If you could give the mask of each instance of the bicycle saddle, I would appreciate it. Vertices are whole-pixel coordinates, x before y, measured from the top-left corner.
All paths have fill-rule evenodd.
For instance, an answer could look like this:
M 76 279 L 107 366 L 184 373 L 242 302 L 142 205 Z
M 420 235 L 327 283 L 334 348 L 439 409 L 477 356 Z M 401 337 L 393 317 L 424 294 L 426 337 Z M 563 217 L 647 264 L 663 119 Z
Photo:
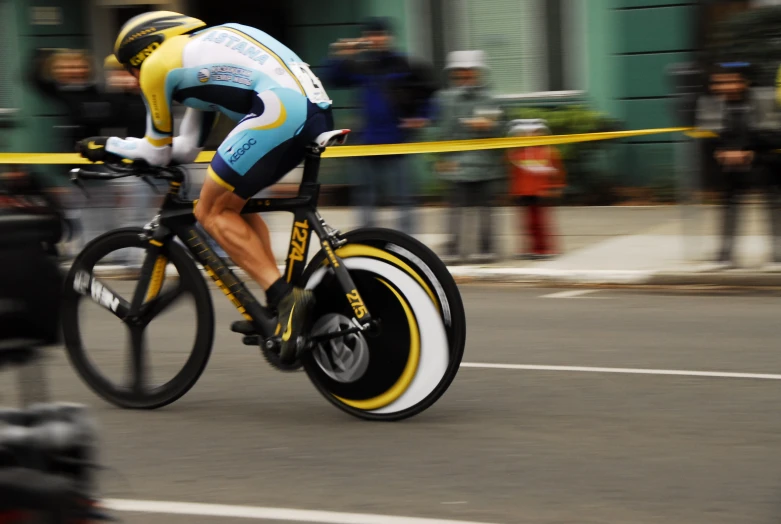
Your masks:
M 320 134 L 315 140 L 315 144 L 321 148 L 325 148 L 334 145 L 342 145 L 346 142 L 347 136 L 352 130 L 346 129 L 340 129 Z

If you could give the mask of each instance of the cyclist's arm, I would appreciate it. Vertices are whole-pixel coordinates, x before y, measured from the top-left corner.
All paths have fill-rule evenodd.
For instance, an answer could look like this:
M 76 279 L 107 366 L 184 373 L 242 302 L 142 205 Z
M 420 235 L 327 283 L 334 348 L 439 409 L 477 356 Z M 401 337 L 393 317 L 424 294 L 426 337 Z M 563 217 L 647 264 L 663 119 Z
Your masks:
M 152 122 L 152 118 L 148 113 L 147 118 L 147 130 L 145 138 L 138 138 L 130 137 L 123 139 L 116 137 L 109 138 L 106 144 L 106 151 L 112 153 L 121 157 L 136 160 L 145 160 L 149 165 L 161 166 L 165 166 L 169 164 L 172 158 L 172 149 L 171 145 L 173 140 L 169 133 L 160 133 Z M 149 106 L 147 103 L 147 111 L 149 111 Z
M 171 90 L 167 89 L 169 75 L 172 71 L 167 62 L 165 54 L 158 52 L 149 57 L 143 64 L 140 79 L 140 87 L 147 111 L 147 119 L 146 134 L 143 139 L 133 138 L 123 139 L 116 137 L 111 137 L 106 143 L 106 151 L 125 158 L 136 160 L 143 160 L 153 166 L 165 166 L 169 164 L 172 158 L 173 128 L 173 122 Z
M 216 122 L 218 114 L 215 112 L 203 112 L 192 108 L 188 108 L 181 123 L 179 135 L 173 139 L 173 145 L 172 158 L 175 163 L 182 164 L 190 163 L 196 160 L 197 156 L 203 149 L 204 144 Z

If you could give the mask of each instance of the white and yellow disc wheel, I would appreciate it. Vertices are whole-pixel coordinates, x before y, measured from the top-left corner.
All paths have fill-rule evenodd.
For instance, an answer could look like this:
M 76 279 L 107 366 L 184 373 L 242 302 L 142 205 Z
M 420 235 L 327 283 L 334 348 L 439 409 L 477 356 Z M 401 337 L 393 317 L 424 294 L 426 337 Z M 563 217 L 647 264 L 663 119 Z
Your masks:
M 463 351 L 463 337 L 453 337 L 446 323 L 446 318 L 452 321 L 452 304 L 463 314 L 462 306 L 455 285 L 444 266 L 434 268 L 426 278 L 403 258 L 393 252 L 366 244 L 348 244 L 336 251 L 352 278 L 372 318 L 379 321 L 379 328 L 371 334 L 352 334 L 320 344 L 304 360 L 304 367 L 315 386 L 329 401 L 350 414 L 372 420 L 397 420 L 418 414 L 429 407 L 444 393 L 457 372 Z M 322 260 L 313 271 L 307 271 L 305 283 L 307 288 L 314 290 L 317 300 L 312 331 L 314 335 L 344 330 L 349 327 L 353 312 L 328 261 Z M 439 295 L 433 290 L 437 287 L 448 289 L 450 297 Z M 416 252 L 420 246 L 409 245 L 409 237 L 400 239 Z M 448 302 L 447 315 L 443 315 L 443 302 Z M 422 256 L 431 257 L 434 253 L 424 252 Z

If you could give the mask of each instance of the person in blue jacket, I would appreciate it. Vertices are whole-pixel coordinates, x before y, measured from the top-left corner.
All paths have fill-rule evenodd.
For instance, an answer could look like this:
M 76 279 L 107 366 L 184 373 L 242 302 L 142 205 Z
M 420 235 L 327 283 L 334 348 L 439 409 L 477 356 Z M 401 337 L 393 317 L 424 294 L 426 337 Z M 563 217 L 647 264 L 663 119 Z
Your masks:
M 438 87 L 433 69 L 426 65 L 414 62 L 392 48 L 393 32 L 389 19 L 373 18 L 365 22 L 362 37 L 355 39 L 342 39 L 331 45 L 331 57 L 326 64 L 323 80 L 330 88 L 357 88 L 359 92 L 363 124 L 361 141 L 366 145 L 410 142 L 415 137 L 415 131 L 425 127 L 431 118 L 431 100 Z M 399 230 L 412 234 L 414 220 L 412 207 L 414 195 L 414 172 L 403 155 L 364 157 L 361 161 L 353 199 L 354 204 L 361 207 L 362 226 L 374 226 L 374 211 L 381 187 L 390 187 L 393 203 L 401 209 Z

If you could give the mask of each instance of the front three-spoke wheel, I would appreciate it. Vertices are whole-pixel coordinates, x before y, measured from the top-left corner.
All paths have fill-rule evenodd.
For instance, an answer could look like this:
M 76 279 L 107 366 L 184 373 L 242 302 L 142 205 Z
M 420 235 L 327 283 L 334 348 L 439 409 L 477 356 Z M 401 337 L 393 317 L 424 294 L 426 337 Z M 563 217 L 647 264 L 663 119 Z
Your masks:
M 92 241 L 75 260 L 66 280 L 64 296 L 63 333 L 70 361 L 86 384 L 97 394 L 112 404 L 125 408 L 152 409 L 168 405 L 181 397 L 196 383 L 208 362 L 214 338 L 214 317 L 212 301 L 205 281 L 188 253 L 177 242 L 169 242 L 157 259 L 153 276 L 148 285 L 138 280 L 148 244 L 141 229 L 127 228 L 106 233 Z M 136 293 L 141 293 L 143 304 L 138 315 L 128 316 L 127 312 Z M 195 328 L 195 332 L 176 329 L 177 324 Z M 154 340 L 155 347 L 148 346 L 150 340 Z M 152 358 L 156 372 L 152 374 Z

